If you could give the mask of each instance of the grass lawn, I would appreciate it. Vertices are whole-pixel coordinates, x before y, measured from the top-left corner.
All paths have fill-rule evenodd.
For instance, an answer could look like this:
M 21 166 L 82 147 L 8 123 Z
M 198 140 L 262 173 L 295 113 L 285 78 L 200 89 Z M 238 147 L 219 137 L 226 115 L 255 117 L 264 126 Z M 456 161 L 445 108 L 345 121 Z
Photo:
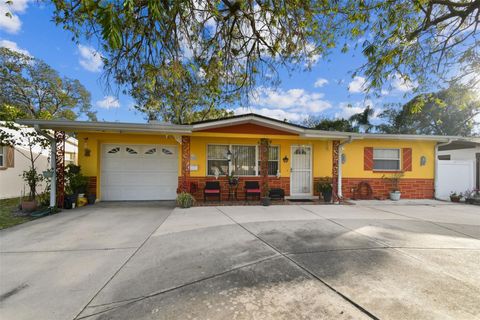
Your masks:
M 29 216 L 24 217 L 14 216 L 12 212 L 15 210 L 19 203 L 19 198 L 12 198 L 10 199 L 6 199 L 0 200 L 0 229 L 3 229 L 19 224 L 29 221 L 33 219 Z

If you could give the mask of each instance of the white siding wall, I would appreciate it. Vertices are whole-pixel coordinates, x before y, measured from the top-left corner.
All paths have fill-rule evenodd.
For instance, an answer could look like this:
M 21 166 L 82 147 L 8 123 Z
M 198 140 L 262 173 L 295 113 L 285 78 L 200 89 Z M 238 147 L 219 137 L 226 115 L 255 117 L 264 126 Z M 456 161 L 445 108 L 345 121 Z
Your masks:
M 438 151 L 438 155 L 450 155 L 450 160 L 467 160 L 476 161 L 476 153 L 480 153 L 480 146 L 475 147 L 477 148 L 464 149 L 454 150 L 442 151 Z M 474 165 L 473 168 L 473 180 L 475 184 L 477 174 L 476 171 L 476 165 Z
M 13 168 L 8 168 L 0 170 L 0 199 L 12 198 L 21 196 L 24 192 L 28 194 L 29 189 L 24 181 L 21 176 L 24 170 L 26 170 L 29 166 L 29 160 L 19 153 L 19 152 L 16 148 L 15 153 L 15 160 Z M 36 162 L 37 168 L 37 172 L 41 173 L 49 168 L 48 159 L 46 155 L 41 155 Z M 42 183 L 37 187 L 37 192 L 43 192 L 45 187 Z M 25 153 L 27 151 L 21 151 Z

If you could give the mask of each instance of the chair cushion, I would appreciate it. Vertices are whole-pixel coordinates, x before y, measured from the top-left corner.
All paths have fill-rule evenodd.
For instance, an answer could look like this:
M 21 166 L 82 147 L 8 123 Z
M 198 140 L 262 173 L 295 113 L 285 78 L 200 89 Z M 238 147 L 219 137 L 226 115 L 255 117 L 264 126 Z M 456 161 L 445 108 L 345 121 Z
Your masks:
M 259 193 L 262 191 L 259 189 L 246 189 L 246 192 L 249 193 Z
M 220 190 L 206 189 L 205 188 L 204 192 L 210 194 L 215 194 L 220 193 Z

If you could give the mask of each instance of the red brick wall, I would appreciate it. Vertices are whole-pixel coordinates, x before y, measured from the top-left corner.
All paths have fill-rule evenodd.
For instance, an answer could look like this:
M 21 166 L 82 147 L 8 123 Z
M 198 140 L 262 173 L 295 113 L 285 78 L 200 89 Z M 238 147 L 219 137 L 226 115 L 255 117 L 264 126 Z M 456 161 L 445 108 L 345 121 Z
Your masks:
M 229 190 L 228 181 L 226 177 L 219 177 L 217 180 L 213 177 L 189 177 L 187 184 L 187 190 L 198 200 L 203 200 L 203 192 L 205 185 L 206 181 L 219 181 L 221 188 L 221 196 L 222 200 L 227 200 Z M 278 178 L 274 177 L 269 177 L 269 188 L 281 188 L 285 191 L 285 195 L 288 196 L 290 191 L 290 177 L 282 177 Z M 247 181 L 258 181 L 261 189 L 261 177 L 240 177 L 237 192 L 237 198 L 241 200 L 245 199 L 244 182 Z M 192 190 L 192 184 L 196 185 L 196 190 Z M 181 177 L 179 177 L 179 187 L 182 183 Z M 208 199 L 214 199 L 213 196 Z
M 372 189 L 374 199 L 388 199 L 391 186 L 390 182 L 384 179 L 378 178 L 343 178 L 342 183 L 342 190 L 344 198 L 351 199 L 355 196 L 352 191 L 356 188 L 360 182 L 365 181 L 369 183 Z M 402 194 L 401 197 L 405 199 L 432 199 L 434 196 L 434 179 L 401 179 L 399 185 Z
M 434 196 L 434 179 L 401 179 L 399 184 L 403 199 L 432 199 Z M 345 199 L 353 199 L 353 194 L 352 189 L 356 188 L 360 182 L 365 181 L 369 183 L 373 191 L 373 197 L 376 199 L 388 199 L 391 186 L 387 180 L 379 178 L 366 179 L 362 178 L 343 178 L 342 185 L 343 195 Z M 187 190 L 198 200 L 203 201 L 203 191 L 206 181 L 215 181 L 215 177 L 188 177 Z M 285 191 L 285 195 L 288 196 L 290 191 L 290 177 L 269 177 L 269 188 L 281 188 Z M 261 185 L 261 177 L 240 177 L 237 196 L 239 200 L 244 200 L 244 181 L 258 181 Z M 221 196 L 222 200 L 228 200 L 228 180 L 224 177 L 219 177 L 221 188 Z M 319 196 L 315 189 L 315 183 L 325 180 L 325 177 L 314 177 L 314 195 Z M 196 190 L 191 189 L 192 183 L 196 185 Z M 179 187 L 182 183 L 181 177 L 179 177 Z

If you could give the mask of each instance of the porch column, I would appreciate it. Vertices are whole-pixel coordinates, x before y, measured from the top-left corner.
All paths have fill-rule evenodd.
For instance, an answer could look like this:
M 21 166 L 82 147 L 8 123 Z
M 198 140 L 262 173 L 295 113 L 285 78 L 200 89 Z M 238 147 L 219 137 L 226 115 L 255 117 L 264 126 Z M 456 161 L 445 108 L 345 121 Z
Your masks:
M 182 153 L 181 174 L 182 174 L 180 190 L 183 192 L 187 192 L 188 190 L 188 183 L 190 175 L 190 136 L 182 136 L 181 145 Z
M 56 147 L 55 152 L 56 153 L 55 158 L 55 165 L 56 187 L 56 202 L 58 208 L 63 208 L 64 201 L 65 173 L 65 165 L 64 161 L 65 155 L 65 131 L 55 131 L 54 136 L 56 143 L 55 142 Z
M 333 197 L 333 201 L 338 203 L 339 199 L 338 194 L 339 190 L 338 187 L 339 167 L 338 162 L 339 164 L 339 150 L 340 142 L 337 140 L 333 141 L 332 142 L 332 175 Z
M 259 153 L 260 159 L 260 173 L 262 184 L 262 188 L 261 188 L 263 196 L 267 196 L 267 194 L 263 194 L 263 190 L 265 190 L 265 187 L 268 183 L 268 168 L 269 146 L 270 142 L 267 138 L 264 138 L 260 139 Z

